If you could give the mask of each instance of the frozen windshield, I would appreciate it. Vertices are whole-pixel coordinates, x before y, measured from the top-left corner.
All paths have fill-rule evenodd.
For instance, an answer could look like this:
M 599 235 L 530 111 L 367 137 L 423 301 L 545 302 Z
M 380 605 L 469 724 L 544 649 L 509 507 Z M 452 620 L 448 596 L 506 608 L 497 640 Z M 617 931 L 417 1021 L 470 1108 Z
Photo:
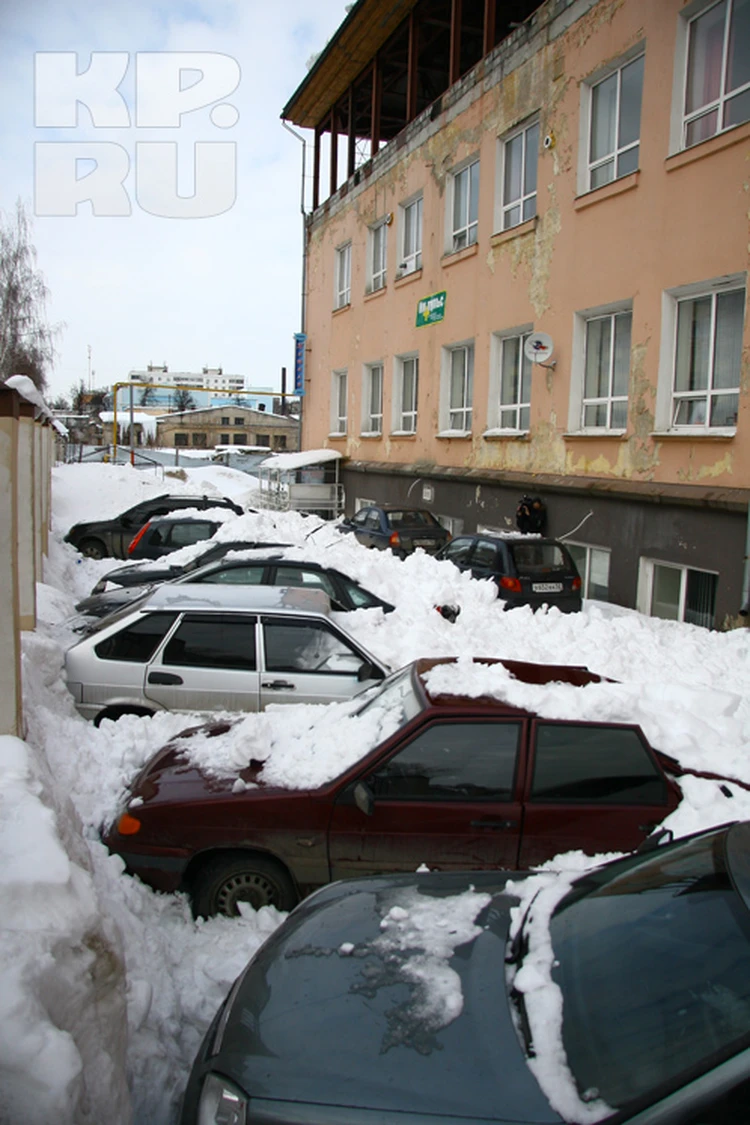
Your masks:
M 423 709 L 423 704 L 414 689 L 411 676 L 412 666 L 408 666 L 390 675 L 377 686 L 365 691 L 360 697 L 363 701 L 361 706 L 353 713 L 357 716 L 362 716 L 376 709 L 387 711 L 397 710 L 397 728 L 405 725 Z
M 620 1108 L 658 1089 L 676 1085 L 689 1072 L 702 1070 L 750 1043 L 750 913 L 733 887 L 725 858 L 725 834 L 717 833 L 697 839 L 678 848 L 655 852 L 652 859 L 635 858 L 633 864 L 595 872 L 578 883 L 557 907 L 550 926 L 555 965 L 552 975 L 563 993 L 563 1039 L 567 1060 L 583 1100 L 593 1089 L 608 1105 Z

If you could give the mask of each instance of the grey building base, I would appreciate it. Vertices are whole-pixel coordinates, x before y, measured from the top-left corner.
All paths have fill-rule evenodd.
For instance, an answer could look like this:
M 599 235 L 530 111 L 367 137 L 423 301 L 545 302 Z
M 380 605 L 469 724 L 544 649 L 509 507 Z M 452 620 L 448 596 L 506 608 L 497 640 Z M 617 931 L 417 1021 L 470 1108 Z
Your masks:
M 484 470 L 346 461 L 340 474 L 346 490 L 346 514 L 352 515 L 359 499 L 428 508 L 437 515 L 462 522 L 461 531 L 474 532 L 479 527 L 514 531 L 516 506 L 523 494 L 540 495 L 547 507 L 548 535 L 610 550 L 609 601 L 636 609 L 640 560 L 645 558 L 718 574 L 715 625 L 721 627 L 726 618 L 735 618 L 742 607 L 744 570 L 750 489 L 713 489 L 695 485 L 661 485 L 656 483 L 495 472 Z

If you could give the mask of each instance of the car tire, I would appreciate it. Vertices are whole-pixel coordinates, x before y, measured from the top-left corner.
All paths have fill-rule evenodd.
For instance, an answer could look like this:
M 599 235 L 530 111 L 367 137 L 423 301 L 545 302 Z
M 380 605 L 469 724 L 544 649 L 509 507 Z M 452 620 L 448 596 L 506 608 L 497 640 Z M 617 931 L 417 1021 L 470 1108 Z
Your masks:
M 135 706 L 123 706 L 107 708 L 100 712 L 93 720 L 94 726 L 99 727 L 101 723 L 104 719 L 110 719 L 115 722 L 124 715 L 133 715 L 141 717 L 149 717 L 153 716 L 154 712 L 147 708 L 143 708 Z
M 234 852 L 221 854 L 207 861 L 193 877 L 191 896 L 194 916 L 210 917 L 216 915 L 234 917 L 239 915 L 238 902 L 246 902 L 256 910 L 264 906 L 273 906 L 282 911 L 292 910 L 299 897 L 290 877 L 280 864 L 269 858 L 250 852 L 242 853 Z
M 78 548 L 79 552 L 86 557 L 97 560 L 108 557 L 108 553 L 105 545 L 101 540 L 92 538 L 82 540 Z

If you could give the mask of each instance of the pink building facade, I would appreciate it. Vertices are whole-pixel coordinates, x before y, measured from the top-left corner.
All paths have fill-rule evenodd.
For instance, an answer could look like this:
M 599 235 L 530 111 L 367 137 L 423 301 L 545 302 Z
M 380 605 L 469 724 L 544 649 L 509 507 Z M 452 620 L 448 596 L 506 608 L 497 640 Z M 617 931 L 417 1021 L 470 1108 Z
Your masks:
M 349 513 L 365 502 L 406 502 L 430 507 L 453 531 L 510 530 L 521 494 L 542 495 L 548 510 L 548 531 L 572 544 L 589 596 L 700 625 L 719 626 L 748 603 L 747 547 L 750 488 L 750 330 L 746 316 L 750 201 L 750 5 L 744 0 L 684 4 L 678 0 L 578 0 L 519 5 L 517 26 L 500 26 L 502 4 L 360 0 L 283 112 L 286 119 L 315 128 L 315 208 L 308 217 L 305 272 L 307 345 L 302 447 L 340 449 Z M 431 16 L 443 6 L 451 19 L 441 94 L 429 82 Z M 336 53 L 359 28 L 361 54 L 347 74 Z M 356 162 L 364 133 L 370 156 Z M 532 361 L 533 343 L 552 345 Z M 373 30 L 378 12 L 386 39 Z

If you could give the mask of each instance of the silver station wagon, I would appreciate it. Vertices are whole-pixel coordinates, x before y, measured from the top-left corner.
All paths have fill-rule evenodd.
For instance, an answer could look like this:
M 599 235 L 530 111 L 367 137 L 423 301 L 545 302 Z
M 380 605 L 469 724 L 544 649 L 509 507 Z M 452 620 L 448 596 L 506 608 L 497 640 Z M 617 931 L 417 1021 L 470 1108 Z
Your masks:
M 98 724 L 104 718 L 118 719 L 123 714 L 147 715 L 159 711 L 259 711 L 271 703 L 319 703 L 346 700 L 391 671 L 330 619 L 330 601 L 322 591 L 280 587 L 203 586 L 165 586 L 103 621 L 99 629 L 69 649 L 66 655 L 67 685 L 81 714 Z

